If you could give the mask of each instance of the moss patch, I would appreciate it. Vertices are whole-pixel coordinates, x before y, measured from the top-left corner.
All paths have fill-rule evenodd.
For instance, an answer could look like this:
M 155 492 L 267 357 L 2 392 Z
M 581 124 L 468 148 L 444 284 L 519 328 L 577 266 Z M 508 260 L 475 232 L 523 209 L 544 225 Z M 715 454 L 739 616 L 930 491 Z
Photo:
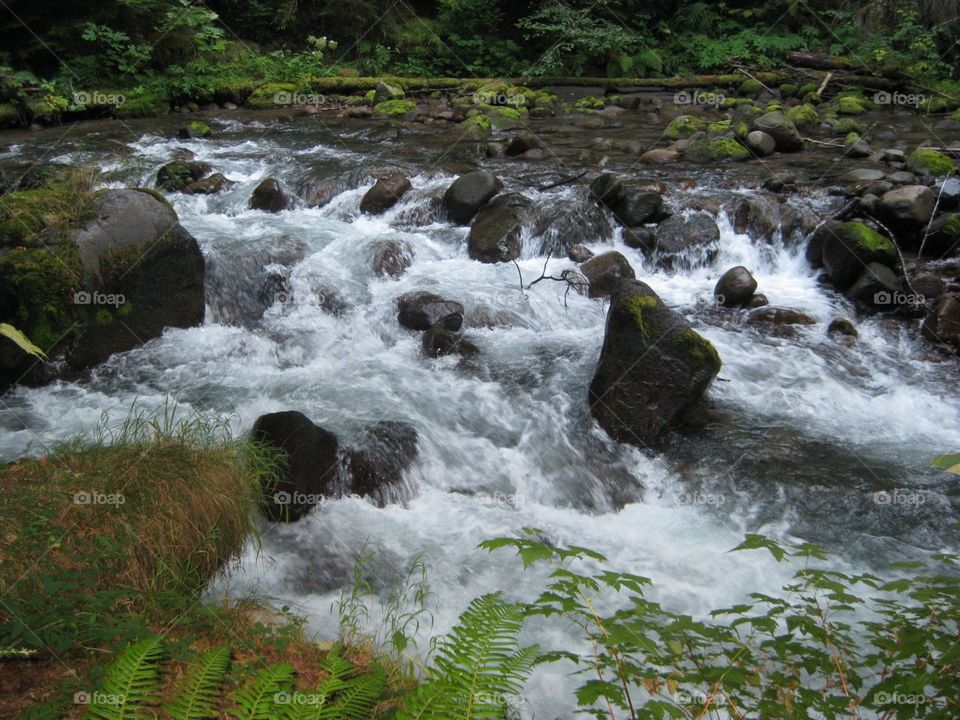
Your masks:
M 66 180 L 52 181 L 47 185 L 28 190 L 24 190 L 0 196 L 0 248 L 24 245 L 38 245 L 37 234 L 49 230 L 64 230 L 76 227 L 91 216 L 92 193 L 75 177 Z
M 739 95 L 744 96 L 755 97 L 762 93 L 764 89 L 763 85 L 759 81 L 752 79 L 747 79 L 741 83 L 738 89 Z
M 848 244 L 852 245 L 867 254 L 889 254 L 896 257 L 896 248 L 893 242 L 863 223 L 852 221 L 841 224 L 838 234 L 845 239 Z
M 804 103 L 804 104 L 791 108 L 786 111 L 786 117 L 798 128 L 808 128 L 815 127 L 819 122 L 819 116 L 816 109 L 812 104 Z
M 684 157 L 694 162 L 719 162 L 727 160 L 738 161 L 749 159 L 750 155 L 749 151 L 735 139 L 730 137 L 720 137 L 707 140 L 703 140 L 693 143 L 684 153 Z
M 865 113 L 865 108 L 858 98 L 850 96 L 844 96 L 837 99 L 837 113 L 844 115 L 860 115 Z
M 909 155 L 907 161 L 908 167 L 917 172 L 928 171 L 935 176 L 944 176 L 952 174 L 956 170 L 956 166 L 953 160 L 945 154 L 935 150 L 923 148 L 919 148 Z
M 284 104 L 280 102 L 283 98 L 292 96 L 297 90 L 297 86 L 292 83 L 269 83 L 259 87 L 247 98 L 246 102 L 249 107 L 257 109 L 264 109 L 275 108 Z
M 165 114 L 170 110 L 170 104 L 167 98 L 155 93 L 145 92 L 126 97 L 125 102 L 115 108 L 114 113 L 117 117 L 125 118 L 150 117 Z
M 21 124 L 20 114 L 18 109 L 15 104 L 8 102 L 0 103 L 0 128 L 10 128 L 18 126 Z
M 709 363 L 718 369 L 722 366 L 722 362 L 718 353 L 712 343 L 692 329 L 686 329 L 679 333 L 678 342 L 684 349 L 695 361 L 699 365 Z
M 378 114 L 384 116 L 393 116 L 404 115 L 414 110 L 417 106 L 413 100 L 399 99 L 386 101 L 378 104 L 374 107 L 374 111 Z
M 592 96 L 587 96 L 576 101 L 574 108 L 579 111 L 586 112 L 601 110 L 605 107 L 605 102 L 603 98 Z
M 681 115 L 670 122 L 664 132 L 664 136 L 670 139 L 677 139 L 689 137 L 701 129 L 703 125 L 702 119 L 689 115 Z
M 644 334 L 647 332 L 644 319 L 644 312 L 655 308 L 659 305 L 657 299 L 649 295 L 636 295 L 627 299 L 624 304 L 626 309 L 632 317 L 635 325 L 640 332 Z
M 833 134 L 840 136 L 845 136 L 851 133 L 863 134 L 864 129 L 861 123 L 852 117 L 845 117 L 837 120 L 832 127 Z

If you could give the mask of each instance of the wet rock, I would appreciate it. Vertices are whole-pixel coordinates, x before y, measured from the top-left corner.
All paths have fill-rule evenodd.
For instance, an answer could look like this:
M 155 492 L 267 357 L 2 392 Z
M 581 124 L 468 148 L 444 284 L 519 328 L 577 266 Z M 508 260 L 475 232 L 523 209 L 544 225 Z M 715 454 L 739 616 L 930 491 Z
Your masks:
M 29 386 L 40 385 L 54 378 L 55 374 L 52 367 L 42 358 L 29 353 L 16 342 L 5 334 L 0 333 L 0 396 L 15 385 L 24 385 Z
M 412 263 L 413 259 L 413 251 L 409 244 L 399 240 L 391 239 L 377 242 L 374 247 L 372 265 L 375 275 L 395 279 L 399 278 Z
M 697 253 L 702 261 L 709 262 L 716 256 L 720 235 L 720 231 L 713 217 L 706 213 L 698 212 L 685 217 L 678 215 L 672 217 L 659 224 L 656 231 L 657 246 L 656 251 L 657 258 L 667 266 L 671 266 L 682 256 Z
M 277 213 L 289 208 L 291 204 L 289 199 L 286 195 L 279 181 L 273 178 L 267 178 L 260 183 L 254 191 L 250 199 L 249 204 L 250 209 L 273 213 Z
M 756 293 L 750 297 L 743 307 L 747 309 L 755 309 L 761 307 L 769 306 L 769 300 L 766 295 L 760 293 Z
M 530 151 L 543 149 L 543 144 L 541 140 L 532 133 L 524 131 L 519 133 L 511 139 L 505 148 L 505 155 L 509 157 L 514 157 L 524 155 Z
M 591 182 L 590 189 L 592 196 L 599 202 L 609 208 L 626 227 L 635 227 L 661 218 L 663 213 L 663 199 L 660 193 L 627 183 L 614 175 L 605 173 L 598 176 Z
M 404 93 L 401 88 L 381 80 L 375 87 L 373 103 L 375 105 L 392 100 L 400 100 L 404 98 Z
M 884 219 L 898 226 L 918 227 L 929 222 L 933 212 L 935 197 L 931 188 L 921 185 L 908 185 L 891 190 L 883 195 L 880 201 L 879 211 Z
M 781 111 L 771 111 L 754 120 L 751 131 L 761 131 L 769 135 L 774 139 L 776 150 L 782 152 L 795 152 L 803 149 L 803 139 L 794 124 Z
M 776 140 L 769 134 L 760 130 L 755 130 L 748 133 L 744 141 L 747 148 L 758 157 L 766 157 L 773 154 L 776 148 Z
M 403 473 L 414 464 L 419 455 L 419 436 L 415 428 L 408 423 L 396 421 L 381 421 L 367 427 L 346 453 L 346 465 L 352 492 L 359 495 L 371 497 L 383 504 L 389 499 L 390 492 L 402 484 Z
M 898 257 L 894 243 L 862 223 L 853 221 L 841 223 L 832 221 L 823 225 L 816 233 L 821 236 L 823 264 L 830 278 L 838 289 L 845 290 L 859 277 L 865 267 L 873 261 L 891 267 L 897 267 Z
M 472 259 L 487 263 L 508 262 L 520 257 L 520 237 L 524 222 L 528 219 L 533 203 L 524 196 L 517 193 L 508 193 L 496 197 L 478 212 L 472 224 L 468 238 L 468 253 Z
M 578 263 L 582 263 L 594 257 L 594 253 L 584 245 L 578 244 L 571 247 L 568 253 L 568 258 L 574 262 Z
M 504 157 L 506 153 L 506 145 L 498 142 L 490 142 L 486 144 L 485 153 L 487 158 L 495 158 Z
M 640 158 L 641 162 L 653 164 L 669 164 L 674 162 L 679 159 L 680 153 L 674 149 L 664 148 L 658 148 L 649 150 L 642 154 Z
M 414 291 L 400 296 L 397 301 L 398 315 L 398 321 L 401 326 L 414 330 L 425 331 L 438 324 L 445 329 L 451 331 L 458 331 L 463 323 L 464 308 L 461 303 L 445 299 L 435 294 L 423 291 Z
M 881 151 L 881 160 L 891 164 L 896 163 L 901 164 L 906 162 L 906 156 L 904 150 L 892 148 L 886 148 Z
M 906 171 L 898 171 L 889 174 L 886 179 L 895 185 L 915 185 L 917 179 L 914 174 Z
M 924 337 L 932 342 L 951 346 L 955 351 L 960 351 L 960 301 L 954 296 L 944 296 L 938 302 L 934 312 L 927 316 L 922 325 L 921 331 Z
M 161 335 L 166 327 L 186 328 L 202 324 L 205 312 L 204 284 L 205 262 L 197 242 L 179 223 L 175 211 L 153 190 L 111 189 L 102 192 L 94 201 L 91 220 L 70 236 L 78 248 L 83 268 L 84 293 L 89 303 L 93 291 L 116 298 L 116 304 L 100 304 L 90 309 L 96 312 L 96 320 L 88 323 L 70 350 L 68 361 L 73 368 L 88 368 L 100 363 L 113 353 L 127 351 Z
M 198 121 L 192 121 L 178 130 L 177 137 L 181 139 L 193 139 L 209 137 L 212 133 L 211 128 L 205 123 Z
M 934 190 L 939 200 L 939 206 L 942 211 L 955 211 L 960 210 L 960 178 L 947 178 Z
M 845 183 L 869 183 L 883 180 L 886 176 L 886 172 L 878 168 L 858 168 L 847 172 L 840 176 L 839 181 Z
M 737 198 L 731 213 L 735 232 L 748 234 L 752 239 L 771 242 L 779 230 L 785 238 L 795 229 L 797 222 L 796 213 L 790 206 L 773 197 L 757 194 L 749 197 Z
M 740 307 L 747 303 L 753 295 L 759 285 L 748 269 L 742 266 L 737 266 L 726 271 L 719 279 L 714 289 L 714 298 L 718 304 L 729 308 Z
M 274 486 L 263 484 L 261 506 L 262 513 L 272 521 L 295 521 L 307 514 L 313 507 L 335 492 L 336 485 L 339 443 L 335 435 L 316 425 L 299 411 L 283 411 L 260 416 L 254 424 L 251 439 L 279 451 L 285 461 Z
M 712 345 L 695 331 L 683 317 L 666 306 L 648 285 L 636 280 L 628 280 L 621 283 L 611 302 L 600 359 L 589 389 L 589 404 L 594 418 L 614 440 L 644 447 L 663 432 L 684 422 L 701 404 L 704 394 L 721 367 L 720 359 Z
M 579 202 L 562 201 L 537 206 L 533 210 L 532 237 L 540 242 L 535 251 L 541 255 L 561 256 L 569 251 L 570 247 L 585 241 L 595 243 L 608 241 L 613 236 L 613 230 L 603 210 L 592 202 Z
M 180 192 L 189 185 L 202 179 L 212 172 L 212 167 L 206 162 L 186 160 L 175 160 L 163 166 L 159 169 L 155 185 L 156 189 L 172 192 Z
M 872 155 L 872 151 L 868 143 L 861 138 L 859 138 L 846 144 L 843 152 L 844 156 L 855 159 L 866 158 Z
M 645 227 L 638 227 L 636 228 L 625 228 L 623 232 L 623 241 L 628 247 L 646 252 L 653 252 L 656 248 L 656 233 L 653 229 Z
M 910 277 L 910 287 L 925 300 L 931 300 L 940 298 L 946 291 L 946 284 L 943 279 L 931 273 L 919 273 Z
M 485 171 L 476 171 L 459 176 L 447 190 L 444 196 L 444 202 L 447 208 L 448 216 L 452 222 L 462 225 L 468 224 L 475 214 L 495 196 L 503 187 L 502 183 L 493 173 Z
M 902 290 L 902 283 L 899 277 L 888 266 L 878 263 L 870 263 L 860 276 L 846 292 L 847 297 L 853 300 L 863 307 L 891 310 L 895 309 L 892 305 L 892 295 Z
M 856 339 L 859 334 L 853 322 L 846 318 L 834 318 L 830 323 L 827 330 L 827 335 L 834 339 L 847 338 Z
M 752 323 L 760 323 L 769 324 L 777 326 L 790 325 L 812 325 L 816 324 L 816 320 L 810 316 L 800 311 L 794 309 L 771 306 L 767 306 L 756 309 L 750 312 L 747 318 L 747 322 Z
M 380 214 L 392 207 L 402 198 L 405 193 L 412 189 L 412 185 L 409 179 L 401 173 L 394 173 L 386 177 L 379 179 L 369 191 L 363 197 L 360 204 L 360 211 L 365 214 Z
M 434 358 L 450 355 L 459 355 L 465 357 L 471 357 L 479 354 L 479 348 L 461 335 L 445 328 L 441 322 L 434 325 L 423 334 L 421 346 L 423 354 L 427 357 Z
M 623 279 L 635 279 L 635 272 L 627 259 L 620 252 L 610 251 L 596 256 L 583 263 L 580 268 L 583 275 L 589 283 L 589 297 L 596 298 L 611 296 Z
M 220 173 L 215 173 L 203 179 L 195 181 L 186 186 L 183 191 L 186 194 L 202 194 L 204 195 L 215 194 L 235 186 L 236 182 L 230 180 Z
M 920 228 L 921 232 L 917 232 L 917 251 L 922 244 L 922 257 L 937 258 L 949 257 L 960 254 L 960 213 L 945 213 L 935 218 L 926 228 Z

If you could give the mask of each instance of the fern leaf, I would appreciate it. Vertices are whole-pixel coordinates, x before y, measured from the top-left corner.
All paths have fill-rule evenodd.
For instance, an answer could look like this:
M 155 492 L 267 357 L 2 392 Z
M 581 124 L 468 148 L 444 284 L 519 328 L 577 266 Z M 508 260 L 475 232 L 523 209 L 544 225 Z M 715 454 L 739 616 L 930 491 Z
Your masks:
M 0 335 L 8 338 L 18 346 L 25 352 L 39 359 L 47 359 L 46 355 L 41 348 L 32 343 L 24 333 L 13 326 L 2 322 L 0 325 Z
M 323 711 L 315 716 L 316 720 L 359 720 L 370 717 L 374 708 L 382 697 L 385 684 L 385 674 L 381 671 L 353 678 L 346 687 L 340 690 L 333 701 L 326 706 Z
M 341 656 L 339 650 L 334 649 L 320 666 L 329 676 L 310 693 L 293 693 L 285 714 L 285 720 L 355 720 L 371 717 L 373 710 L 382 696 L 386 678 L 382 670 L 360 676 L 354 665 Z
M 106 670 L 106 676 L 102 686 L 94 695 L 87 711 L 87 717 L 99 720 L 139 720 L 151 714 L 147 707 L 157 702 L 160 676 L 160 663 L 164 654 L 164 649 L 160 638 L 155 636 L 140 641 L 128 647 Z
M 223 646 L 210 651 L 201 656 L 191 667 L 187 676 L 180 684 L 180 689 L 175 699 L 167 709 L 173 720 L 204 720 L 215 717 L 214 705 L 220 688 L 230 664 L 230 647 Z
M 524 618 L 524 605 L 504 602 L 499 594 L 489 594 L 474 600 L 460 618 L 457 625 L 439 645 L 433 666 L 428 670 L 427 681 L 406 702 L 398 714 L 399 720 L 472 720 L 480 718 L 502 718 L 507 712 L 511 697 L 519 693 L 538 656 L 537 647 L 520 648 L 517 640 Z
M 18 720 L 62 720 L 66 717 L 75 709 L 75 705 L 68 700 L 62 699 L 57 699 L 28 707 L 22 711 L 18 717 Z
M 294 673 L 294 667 L 288 663 L 279 663 L 257 673 L 253 680 L 231 695 L 231 699 L 237 706 L 228 711 L 239 720 L 276 720 L 282 716 L 288 704 Z

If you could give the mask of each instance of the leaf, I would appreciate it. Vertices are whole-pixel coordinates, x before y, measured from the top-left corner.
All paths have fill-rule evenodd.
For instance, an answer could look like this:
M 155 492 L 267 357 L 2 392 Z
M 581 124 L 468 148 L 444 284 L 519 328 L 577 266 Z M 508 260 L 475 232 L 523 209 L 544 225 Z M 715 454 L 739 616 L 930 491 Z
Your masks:
M 230 663 L 230 649 L 224 646 L 207 652 L 192 664 L 186 677 L 180 684 L 178 694 L 168 709 L 173 720 L 206 720 L 215 716 L 214 705 L 217 699 L 220 686 L 223 682 Z
M 960 474 L 960 453 L 951 453 L 937 456 L 932 462 L 931 466 L 953 474 Z
M 8 338 L 25 352 L 39 359 L 47 359 L 46 355 L 41 348 L 32 343 L 26 335 L 13 326 L 5 323 L 0 323 L 0 335 Z
M 745 541 L 728 552 L 757 549 L 767 549 L 778 562 L 782 562 L 788 553 L 776 543 L 763 535 L 755 534 L 747 534 Z
M 159 688 L 159 666 L 164 654 L 161 638 L 155 636 L 147 638 L 127 647 L 107 669 L 103 683 L 93 697 L 94 702 L 89 705 L 87 716 L 104 720 L 128 720 L 147 717 L 147 707 L 156 702 Z

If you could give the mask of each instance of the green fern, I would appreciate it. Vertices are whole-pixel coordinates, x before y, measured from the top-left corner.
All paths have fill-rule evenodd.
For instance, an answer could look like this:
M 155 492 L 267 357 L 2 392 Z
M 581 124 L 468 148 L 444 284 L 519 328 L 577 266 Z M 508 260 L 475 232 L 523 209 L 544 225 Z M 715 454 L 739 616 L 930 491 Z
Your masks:
M 290 697 L 292 702 L 286 706 L 285 720 L 356 720 L 369 717 L 382 695 L 385 683 L 384 673 L 379 669 L 370 674 L 359 675 L 357 669 L 340 655 L 338 650 L 334 650 L 320 666 L 329 676 L 316 689 L 306 694 L 296 693 Z
M 67 716 L 75 706 L 69 699 L 59 698 L 28 707 L 17 716 L 17 720 L 61 720 Z
M 294 672 L 293 666 L 288 663 L 279 663 L 271 666 L 256 674 L 253 680 L 231 695 L 231 699 L 237 706 L 227 711 L 239 720 L 278 720 L 286 706 L 280 703 L 278 696 L 290 696 Z
M 167 710 L 173 720 L 205 720 L 216 716 L 214 706 L 219 694 L 219 688 L 223 682 L 230 664 L 230 648 L 225 646 L 210 651 L 201 656 L 190 668 L 188 675 L 181 683 L 176 697 Z
M 159 637 L 153 636 L 140 641 L 128 647 L 106 670 L 106 676 L 102 686 L 94 696 L 94 702 L 88 708 L 86 717 L 101 720 L 137 720 L 154 716 L 148 709 L 149 705 L 156 703 L 160 680 L 160 664 L 165 653 Z
M 475 718 L 503 718 L 508 714 L 511 698 L 517 696 L 538 658 L 537 646 L 520 648 L 517 637 L 523 623 L 525 606 L 504 602 L 498 592 L 477 598 L 461 616 L 457 625 L 439 645 L 433 667 L 428 669 L 426 681 L 408 698 L 397 716 L 399 720 L 471 720 Z

